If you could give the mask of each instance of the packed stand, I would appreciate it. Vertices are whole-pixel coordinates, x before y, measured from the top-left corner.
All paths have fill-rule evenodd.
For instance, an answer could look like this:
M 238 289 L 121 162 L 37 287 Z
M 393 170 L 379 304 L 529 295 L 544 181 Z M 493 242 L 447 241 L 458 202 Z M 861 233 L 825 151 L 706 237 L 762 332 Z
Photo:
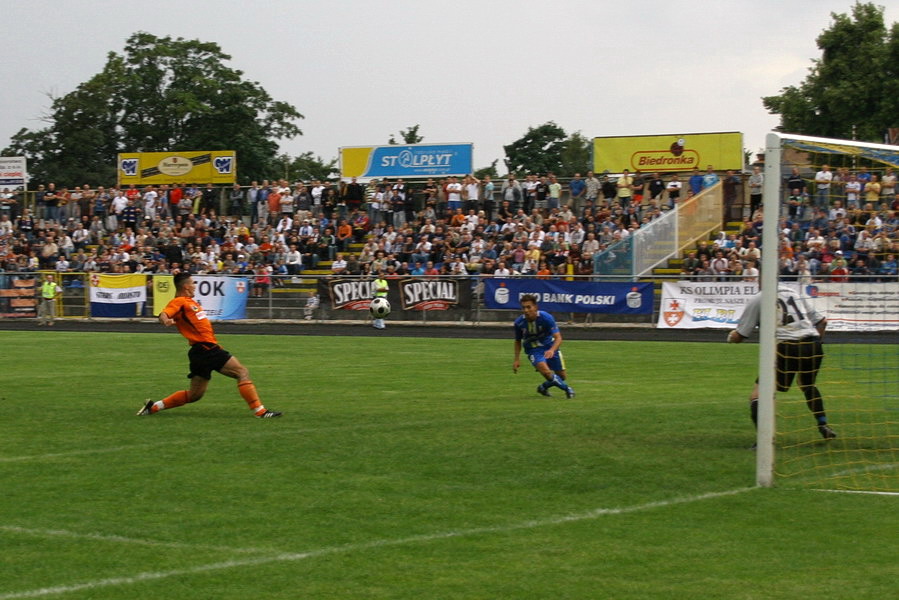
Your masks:
M 6 271 L 56 270 L 63 272 L 239 274 L 254 278 L 254 295 L 264 295 L 269 287 L 283 285 L 327 261 L 331 275 L 469 275 L 567 277 L 596 274 L 603 251 L 655 220 L 679 203 L 722 180 L 711 167 L 704 173 L 696 171 L 688 178 L 624 172 L 615 178 L 590 172 L 570 180 L 565 190 L 555 175 L 476 179 L 472 175 L 409 184 L 401 179 L 368 182 L 254 182 L 249 188 L 181 185 L 116 188 L 40 186 L 34 195 L 34 212 L 21 208 L 21 199 L 6 191 L 0 204 L 0 250 Z M 801 178 L 790 180 L 789 214 L 780 224 L 783 274 L 800 278 L 841 277 L 867 272 L 878 277 L 896 277 L 896 223 L 895 177 L 890 169 L 881 176 L 849 173 L 832 175 L 827 197 Z M 761 241 L 761 208 L 757 207 L 740 232 L 700 246 L 685 262 L 684 275 L 699 278 L 756 277 Z M 726 191 L 734 192 L 739 176 L 730 171 L 723 175 Z M 872 200 L 873 183 L 879 183 L 877 201 Z M 849 181 L 866 181 L 859 189 Z

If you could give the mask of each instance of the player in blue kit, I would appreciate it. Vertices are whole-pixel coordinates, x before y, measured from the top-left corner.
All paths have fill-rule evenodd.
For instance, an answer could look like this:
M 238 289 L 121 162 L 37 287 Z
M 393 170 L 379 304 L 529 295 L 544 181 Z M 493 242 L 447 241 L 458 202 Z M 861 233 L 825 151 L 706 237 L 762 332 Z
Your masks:
M 521 297 L 520 302 L 523 314 L 514 321 L 515 336 L 514 351 L 513 372 L 517 373 L 520 363 L 520 355 L 523 347 L 533 367 L 547 380 L 538 386 L 537 392 L 545 396 L 550 397 L 549 387 L 555 386 L 563 390 L 568 398 L 574 398 L 576 392 L 565 382 L 566 374 L 562 353 L 559 349 L 562 343 L 562 336 L 554 318 L 549 313 L 539 310 L 536 295 L 526 294 Z

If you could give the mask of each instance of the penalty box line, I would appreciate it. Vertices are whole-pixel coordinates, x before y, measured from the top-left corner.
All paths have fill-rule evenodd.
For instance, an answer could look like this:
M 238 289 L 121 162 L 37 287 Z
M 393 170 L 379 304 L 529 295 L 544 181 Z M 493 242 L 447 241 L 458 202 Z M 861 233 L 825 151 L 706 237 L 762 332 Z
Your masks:
M 321 433 L 331 431 L 348 431 L 387 428 L 417 427 L 443 424 L 446 420 L 431 420 L 339 425 L 327 425 L 319 427 L 302 426 L 298 428 L 267 428 L 263 430 L 241 432 L 232 436 L 220 436 L 219 440 L 232 439 L 244 439 L 249 436 L 260 435 L 270 436 L 291 435 L 306 433 Z M 0 464 L 61 459 L 83 455 L 102 454 L 125 452 L 145 448 L 158 448 L 159 444 L 132 444 L 100 448 L 92 448 L 39 454 L 12 456 L 0 456 Z M 730 402 L 716 402 L 662 403 L 633 404 L 628 406 L 604 407 L 604 411 L 623 409 L 630 410 L 643 409 L 647 407 L 662 408 L 679 408 L 690 405 L 724 404 Z M 507 420 L 515 415 L 481 415 L 483 416 L 452 418 L 452 423 L 473 422 L 483 422 L 500 419 Z M 523 418 L 537 416 L 570 416 L 571 413 L 556 411 L 536 411 L 517 415 Z M 195 438 L 167 440 L 166 445 L 187 444 L 195 442 Z
M 130 585 L 173 577 L 199 574 L 228 569 L 258 566 L 279 562 L 293 562 L 327 555 L 434 541 L 478 535 L 510 532 L 595 519 L 605 516 L 627 514 L 739 494 L 760 488 L 754 487 L 745 487 L 725 491 L 675 498 L 619 508 L 600 508 L 585 512 L 533 520 L 503 526 L 483 527 L 412 536 L 395 539 L 385 539 L 362 543 L 322 548 L 300 553 L 282 553 L 274 556 L 229 560 L 175 570 L 146 572 L 131 576 L 107 578 L 89 582 L 41 588 L 16 592 L 0 593 L 0 600 L 13 600 L 43 597 L 106 587 Z
M 79 539 L 124 544 L 130 544 L 177 549 L 204 550 L 235 554 L 281 554 L 279 550 L 268 550 L 260 548 L 240 548 L 201 544 L 195 544 L 128 537 L 124 536 L 95 533 L 82 533 L 66 530 L 29 528 L 11 525 L 0 525 L 0 532 L 4 531 L 37 537 L 50 538 L 58 537 L 62 538 Z
M 326 425 L 318 427 L 311 427 L 302 424 L 298 427 L 284 427 L 259 429 L 236 432 L 231 435 L 220 435 L 217 440 L 242 439 L 249 437 L 268 437 L 289 435 L 322 433 L 334 431 L 349 431 L 387 429 L 394 430 L 400 428 L 430 426 L 439 426 L 446 423 L 448 419 L 440 420 L 439 419 L 395 422 L 357 423 L 342 425 Z M 91 448 L 29 455 L 9 456 L 0 456 L 0 464 L 61 459 L 84 455 L 116 453 L 151 448 L 160 448 L 159 444 L 140 443 L 100 448 Z M 476 422 L 485 422 L 493 420 L 507 420 L 513 416 L 496 414 L 451 419 L 453 423 Z M 164 445 L 179 445 L 196 443 L 195 436 L 183 439 L 166 440 Z M 547 416 L 562 414 L 557 411 L 542 411 L 518 415 L 522 417 Z M 279 424 L 285 422 L 281 419 Z

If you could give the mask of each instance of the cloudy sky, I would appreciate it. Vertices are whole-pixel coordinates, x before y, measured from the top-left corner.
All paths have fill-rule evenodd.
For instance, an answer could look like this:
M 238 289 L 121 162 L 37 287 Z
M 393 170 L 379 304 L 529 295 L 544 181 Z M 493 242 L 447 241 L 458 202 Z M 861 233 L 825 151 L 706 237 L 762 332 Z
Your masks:
M 814 39 L 832 23 L 831 12 L 850 13 L 853 0 L 791 0 L 719 1 L 687 4 L 660 0 L 517 0 L 457 0 L 453 2 L 391 0 L 270 0 L 266 2 L 187 0 L 126 3 L 110 0 L 7 0 L 4 4 L 3 85 L 0 94 L 0 148 L 22 127 L 39 128 L 49 106 L 48 95 L 63 95 L 102 70 L 109 52 L 121 53 L 127 37 L 136 32 L 217 42 L 246 79 L 259 82 L 274 98 L 293 104 L 306 118 L 299 124 L 305 135 L 282 143 L 282 149 L 293 156 L 309 150 L 326 160 L 337 157 L 338 147 L 386 144 L 389 136 L 418 123 L 426 142 L 473 142 L 476 169 L 503 157 L 502 146 L 519 138 L 531 127 L 553 120 L 570 133 L 580 131 L 585 137 L 735 131 L 744 133 L 744 147 L 754 151 L 763 147 L 765 134 L 779 122 L 764 110 L 760 98 L 802 81 L 813 59 L 820 56 Z M 885 12 L 887 24 L 899 20 L 899 5 Z

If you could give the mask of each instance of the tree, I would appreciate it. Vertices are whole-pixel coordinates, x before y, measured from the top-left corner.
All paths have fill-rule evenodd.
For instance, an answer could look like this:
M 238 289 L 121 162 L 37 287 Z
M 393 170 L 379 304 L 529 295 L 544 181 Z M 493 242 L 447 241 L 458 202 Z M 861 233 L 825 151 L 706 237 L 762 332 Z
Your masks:
M 292 158 L 287 155 L 282 155 L 281 160 L 286 167 L 285 178 L 289 181 L 307 181 L 318 180 L 323 181 L 329 179 L 339 172 L 336 158 L 326 163 L 320 156 L 314 156 L 312 152 L 306 152 L 296 157 Z
M 418 132 L 421 125 L 417 124 L 404 130 L 400 130 L 399 134 L 403 141 L 402 144 L 416 144 L 422 142 L 424 138 Z M 392 133 L 387 143 L 390 145 L 399 145 L 394 135 Z
M 884 23 L 883 8 L 870 3 L 857 2 L 852 8 L 852 15 L 832 13 L 833 24 L 818 36 L 817 43 L 823 54 L 814 61 L 807 77 L 800 85 L 783 88 L 779 95 L 764 97 L 763 103 L 768 112 L 781 115 L 780 131 L 837 138 L 882 141 L 884 129 L 899 124 L 899 82 L 899 25 L 894 23 L 889 33 Z
M 274 100 L 258 83 L 245 80 L 242 72 L 225 65 L 230 58 L 216 43 L 158 37 L 139 31 L 128 38 L 123 54 L 109 53 L 103 71 L 77 87 L 73 92 L 52 100 L 47 127 L 36 131 L 22 129 L 14 136 L 6 154 L 25 153 L 35 178 L 39 182 L 56 181 L 64 184 L 107 183 L 115 179 L 115 160 L 117 152 L 185 151 L 192 150 L 236 150 L 241 180 L 274 178 L 279 172 L 277 140 L 292 138 L 302 133 L 295 122 L 304 117 L 290 104 Z
M 561 166 L 560 170 L 555 174 L 565 177 L 570 177 L 577 173 L 583 174 L 587 171 L 592 169 L 592 141 L 584 136 L 579 131 L 572 134 L 565 140 L 560 157 Z
M 535 128 L 529 127 L 527 132 L 524 136 L 508 145 L 503 146 L 506 156 L 506 165 L 509 172 L 522 174 L 533 173 L 561 173 L 562 167 L 562 153 L 565 147 L 566 137 L 564 130 L 554 122 L 550 121 Z
M 494 159 L 489 166 L 480 168 L 474 171 L 474 176 L 479 179 L 483 179 L 487 175 L 491 176 L 491 178 L 495 179 L 499 178 L 499 174 L 496 167 L 497 167 L 498 159 Z

